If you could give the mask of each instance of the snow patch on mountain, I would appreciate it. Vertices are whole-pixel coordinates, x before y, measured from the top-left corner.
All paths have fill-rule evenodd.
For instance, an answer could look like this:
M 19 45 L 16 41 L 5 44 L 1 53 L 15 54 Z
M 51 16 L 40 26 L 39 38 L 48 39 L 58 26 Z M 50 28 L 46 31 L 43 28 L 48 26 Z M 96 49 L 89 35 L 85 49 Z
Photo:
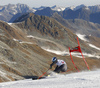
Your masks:
M 0 71 L 0 75 L 3 76 L 4 76 L 6 75 L 7 74 L 2 71 Z
M 83 34 L 76 33 L 76 34 L 81 40 L 89 42 L 85 37 L 87 36 L 85 35 L 81 35 Z M 98 50 L 100 50 L 100 48 L 92 44 L 88 43 L 89 46 Z M 89 36 L 91 36 L 90 34 Z
M 54 53 L 58 55 L 63 55 L 67 54 L 68 56 L 68 52 L 64 51 L 59 51 L 50 49 L 43 47 L 41 48 L 49 52 Z
M 63 51 L 50 49 L 46 47 L 40 47 L 43 49 L 49 52 L 54 53 L 58 55 L 63 55 L 61 56 L 65 55 L 69 55 L 69 51 L 65 51 L 67 50 Z M 98 59 L 100 59 L 100 56 L 93 54 L 91 54 L 83 52 L 83 55 L 86 57 L 94 57 Z M 77 32 L 77 36 L 81 39 L 85 41 L 89 41 L 84 37 L 87 35 L 82 35 L 78 33 Z M 43 40 L 48 41 L 49 41 L 51 40 L 44 39 L 30 35 L 26 36 L 28 37 L 31 38 L 29 37 L 35 38 L 41 40 L 45 41 Z M 81 54 L 80 53 L 76 53 L 72 52 L 72 55 L 77 57 L 82 58 Z
M 10 25 L 12 25 L 12 23 L 7 23 Z
M 99 48 L 92 44 L 89 44 L 89 46 L 98 50 L 100 50 L 100 48 Z
M 65 9 L 65 7 L 62 7 L 55 5 L 56 6 L 52 6 L 51 9 L 55 11 L 64 11 Z
M 85 9 L 89 10 L 88 6 L 86 6 L 83 4 L 82 4 L 78 6 L 71 6 L 66 8 L 66 10 L 70 9 L 75 11 L 84 7 L 87 7 Z
M 17 41 L 22 44 L 23 43 L 29 44 L 33 44 L 34 43 L 30 42 L 19 40 L 14 38 L 14 39 L 12 40 Z
M 54 50 L 43 47 L 41 48 L 49 52 L 54 53 L 58 55 L 62 55 L 62 56 L 66 55 L 69 56 L 69 54 L 70 56 L 69 51 L 62 51 Z M 84 57 L 94 57 L 98 59 L 100 59 L 100 56 L 99 56 L 95 54 L 91 54 L 83 52 Z M 81 53 L 72 52 L 72 55 L 76 57 L 82 58 Z
M 89 41 L 84 37 L 86 37 L 85 33 L 84 35 L 77 33 L 76 34 L 80 39 L 84 41 Z
M 11 79 L 7 77 L 7 75 L 5 72 L 1 71 L 0 71 L 0 76 L 2 76 L 2 77 L 7 79 L 7 80 L 11 81 Z

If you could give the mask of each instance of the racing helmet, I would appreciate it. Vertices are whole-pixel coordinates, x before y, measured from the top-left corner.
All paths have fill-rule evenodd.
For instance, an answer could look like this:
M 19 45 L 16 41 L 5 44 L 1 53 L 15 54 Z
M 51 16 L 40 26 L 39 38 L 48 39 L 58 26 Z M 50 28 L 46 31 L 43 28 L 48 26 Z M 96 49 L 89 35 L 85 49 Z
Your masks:
M 52 62 L 57 62 L 57 58 L 55 57 L 53 57 L 52 60 Z

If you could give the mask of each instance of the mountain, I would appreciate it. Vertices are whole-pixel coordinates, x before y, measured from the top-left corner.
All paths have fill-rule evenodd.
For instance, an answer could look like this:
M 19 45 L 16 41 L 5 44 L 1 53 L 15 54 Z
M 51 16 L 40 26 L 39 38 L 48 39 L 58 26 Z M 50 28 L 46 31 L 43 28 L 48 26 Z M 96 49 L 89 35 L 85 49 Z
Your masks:
M 52 16 L 55 11 L 54 11 L 49 7 L 47 7 L 41 10 L 38 10 L 34 13 L 37 15 L 50 16 L 48 17 Z
M 77 46 L 77 35 L 68 28 L 69 26 L 70 28 L 70 24 L 77 25 L 78 23 L 76 19 L 75 22 L 68 21 L 68 27 L 63 26 L 60 22 L 61 21 L 62 22 L 66 19 L 61 19 L 62 17 L 56 12 L 58 11 L 53 11 L 56 13 L 53 13 L 51 9 L 49 8 L 44 8 L 50 10 L 51 10 L 51 15 L 54 16 L 54 15 L 56 16 L 56 20 L 52 17 L 35 15 L 35 14 L 27 12 L 19 17 L 13 22 L 15 23 L 9 23 L 2 21 L 0 21 L 0 82 L 11 81 L 19 80 L 33 77 L 34 76 L 39 76 L 44 73 L 44 71 L 48 69 L 50 66 L 51 62 L 51 58 L 55 56 L 56 57 L 59 59 L 62 59 L 67 62 L 68 68 L 68 70 L 74 68 L 70 58 L 69 53 L 68 47 L 72 48 Z M 90 55 L 94 55 L 95 52 L 95 56 L 89 57 L 90 56 L 85 56 L 87 62 L 91 70 L 92 70 L 96 68 L 100 68 L 100 63 L 99 65 L 100 60 L 99 57 L 100 53 L 99 52 L 100 50 L 92 47 L 88 45 L 92 42 L 94 45 L 99 46 L 99 38 L 92 36 L 84 36 L 91 42 L 86 42 L 80 39 L 79 40 L 83 53 L 89 53 Z M 79 56 L 81 55 L 78 55 L 78 57 L 73 55 L 74 61 L 80 71 L 85 70 L 87 69 L 85 64 L 83 60 Z M 62 52 L 65 51 L 67 52 L 59 55 L 57 53 L 53 53 L 58 51 Z M 74 72 L 76 72 L 76 68 L 69 72 L 69 73 Z M 48 49 L 53 51 L 54 52 L 50 52 L 46 50 Z M 58 17 L 60 21 L 58 23 L 57 19 Z M 54 67 L 50 70 L 52 71 L 54 68 Z M 58 14 L 58 16 L 55 15 L 56 14 Z
M 70 26 L 72 23 L 69 21 L 68 20 L 69 26 L 70 27 L 66 28 L 67 26 L 66 27 L 60 24 L 59 22 L 52 18 L 50 18 L 46 16 L 42 16 L 36 15 L 32 13 L 28 14 L 21 16 L 18 20 L 17 18 L 15 22 L 18 27 L 20 27 L 20 29 L 25 29 L 22 31 L 25 31 L 28 35 L 32 35 L 33 36 L 39 37 L 50 40 L 57 43 L 58 45 L 59 47 L 54 47 L 50 45 L 48 45 L 42 41 L 43 42 L 38 42 L 38 44 L 42 47 L 48 47 L 52 49 L 60 50 L 64 50 L 66 46 L 75 47 L 76 43 L 75 45 L 76 36 L 75 38 L 76 35 L 72 33 L 71 29 L 69 30 L 68 28 L 74 28 L 72 29 L 73 31 L 75 27 L 73 22 L 73 26 Z M 83 20 L 80 24 L 80 28 L 78 29 L 77 27 L 76 29 L 78 33 L 83 33 L 83 35 L 86 31 L 87 35 L 90 34 L 88 35 L 95 33 L 95 36 L 98 32 L 98 36 L 95 37 L 99 37 L 99 29 L 92 25 L 92 23 L 88 24 L 88 21 L 87 23 L 84 21 Z M 85 45 L 87 44 L 83 43 L 83 50 L 85 50 L 85 52 L 98 52 L 96 51 L 91 49 L 91 47 Z M 79 24 L 77 20 L 75 20 L 76 24 L 75 25 Z M 82 30 L 84 27 L 85 31 Z M 86 28 L 83 26 L 86 25 Z M 59 46 L 60 45 L 61 45 L 63 46 Z M 70 41 L 70 45 L 69 43 Z M 20 23 L 17 23 L 18 22 Z M 78 32 L 79 31 L 81 32 Z M 82 41 L 81 42 L 82 44 Z
M 82 4 L 78 6 L 72 6 L 65 8 L 65 10 L 69 10 L 70 9 L 74 11 L 75 11 L 84 7 L 87 7 L 83 4 Z
M 99 22 L 100 16 L 100 12 L 98 12 L 90 14 L 90 21 L 95 23 L 99 23 L 100 25 L 100 20 Z
M 28 14 L 26 14 L 22 16 L 18 19 L 17 18 L 16 23 L 8 23 L 1 21 L 0 22 L 0 82 L 10 81 L 19 80 L 27 78 L 30 78 L 34 76 L 39 76 L 47 69 L 48 69 L 51 62 L 51 58 L 55 56 L 56 57 L 59 59 L 62 59 L 66 61 L 68 66 L 68 69 L 72 69 L 74 67 L 70 59 L 69 54 L 67 57 L 65 54 L 61 55 L 59 55 L 52 53 L 48 52 L 41 47 L 48 48 L 54 50 L 60 50 L 61 52 L 68 49 L 67 47 L 71 46 L 75 47 L 77 45 L 76 42 L 76 37 L 78 37 L 74 34 L 68 29 L 63 26 L 58 22 L 52 18 L 48 18 L 50 17 L 36 15 L 32 13 Z M 90 69 L 93 69 L 95 65 L 96 68 L 100 67 L 99 66 L 99 61 L 100 59 L 93 58 L 88 57 L 87 61 L 90 67 Z M 74 60 L 80 70 L 86 69 L 86 67 L 83 60 L 78 57 L 74 57 L 75 60 Z M 83 51 L 85 52 L 85 51 L 89 52 L 92 50 L 84 42 L 80 40 L 80 43 Z M 75 68 L 72 72 L 76 72 Z M 96 51 L 94 48 L 93 50 Z M 80 65 L 79 63 L 80 61 Z
M 33 41 L 29 38 L 27 36 L 22 30 L 23 29 L 21 29 L 14 24 L 9 24 L 5 22 L 0 21 L 0 82 L 9 81 L 19 80 L 24 79 L 28 77 L 41 75 L 43 70 L 46 70 L 44 69 L 49 68 L 49 65 L 51 61 L 51 58 L 54 56 L 58 56 L 47 52 L 41 48 L 41 47 L 36 44 L 35 40 Z
M 32 9 L 26 5 L 24 4 L 7 4 L 9 5 L 0 6 L 0 20 L 8 22 L 12 22 L 13 21 L 18 17 L 25 13 L 29 12 L 33 12 L 36 10 Z M 13 19 L 12 20 L 12 18 L 13 18 Z
M 74 11 L 70 9 L 68 10 L 64 10 L 64 11 L 60 13 L 63 18 L 66 19 L 74 19 L 78 18 L 76 19 L 81 19 L 89 21 L 89 19 L 90 11 L 89 11 L 84 8 L 80 8 L 82 9 L 79 9 L 75 11 Z M 73 14 L 74 14 L 74 15 L 73 16 Z
M 70 25 L 69 29 L 70 28 L 73 32 L 74 30 L 74 33 L 78 33 L 87 35 L 91 35 L 97 37 L 99 37 L 100 39 L 100 25 L 99 24 L 91 23 L 93 22 L 88 22 L 84 20 L 76 19 L 72 20 L 67 20 L 67 21 Z
M 57 11 L 61 11 L 65 10 L 65 7 L 62 7 L 55 5 L 51 7 L 52 10 Z
M 38 10 L 42 10 L 48 7 L 44 6 L 42 6 L 38 8 L 32 7 L 34 8 L 31 8 L 25 4 L 23 4 L 17 3 L 19 4 L 7 4 L 9 5 L 0 6 L 0 20 L 8 22 L 12 22 L 17 18 L 24 14 L 25 13 L 32 12 L 33 13 Z M 54 7 L 49 7 L 50 9 L 58 11 L 61 10 L 61 11 L 65 9 L 64 8 L 56 6 L 52 6 Z M 43 13 L 46 14 L 46 13 L 47 12 Z M 49 11 L 50 11 L 49 9 L 48 13 Z M 48 9 L 47 8 L 47 10 L 48 10 Z M 51 13 L 49 13 L 49 14 L 50 14 Z
M 91 36 L 99 37 L 100 39 L 100 24 L 95 23 L 86 21 L 81 19 L 71 19 L 67 20 L 63 18 L 57 13 L 55 13 L 55 15 L 54 13 L 52 17 L 62 24 L 64 26 L 68 28 L 74 33 L 76 34 L 77 33 L 88 35 L 93 35 Z
M 55 5 L 49 8 L 53 9 L 51 10 L 57 11 L 61 11 L 65 10 L 65 7 L 62 7 Z M 36 12 L 38 10 L 42 10 L 48 7 L 46 6 L 42 6 L 37 8 L 33 7 L 34 10 L 35 8 Z
M 91 6 L 79 5 L 81 6 L 72 7 L 68 7 L 64 10 L 60 11 L 54 10 L 56 11 L 51 10 L 53 9 L 49 7 L 49 9 L 47 8 L 40 10 L 38 10 L 34 13 L 38 15 L 51 16 L 55 13 L 58 13 L 62 18 L 63 16 L 63 18 L 68 20 L 69 19 L 81 19 L 95 23 L 99 23 L 100 25 L 99 17 L 100 19 L 99 15 L 100 17 L 100 12 L 99 5 L 97 6 Z
M 25 29 L 29 31 L 25 31 L 28 33 L 26 34 L 32 35 L 36 35 L 34 36 L 40 37 L 40 36 L 44 38 L 49 39 L 56 42 L 56 41 L 60 42 L 58 43 L 59 45 L 61 41 L 65 44 L 63 41 L 67 41 L 65 40 L 71 41 L 67 38 L 68 39 L 64 38 L 70 36 L 67 34 L 73 34 L 71 35 L 76 36 L 68 29 L 67 29 L 62 25 L 58 22 L 52 18 L 50 18 L 46 16 L 42 16 L 36 15 L 32 13 L 26 15 L 24 15 L 19 18 L 20 19 L 15 20 L 15 24 L 17 22 L 23 22 L 21 23 L 17 23 L 17 26 L 21 28 L 21 29 Z M 73 38 L 72 36 L 73 40 L 75 40 L 74 37 Z
M 45 8 L 46 8 L 46 6 L 42 6 L 37 8 L 33 7 L 33 9 L 37 10 L 41 10 Z
M 100 25 L 100 21 L 98 20 L 100 17 L 100 12 L 98 12 L 92 13 L 90 9 L 86 7 L 79 9 L 75 11 L 70 9 L 69 10 L 65 10 L 61 13 L 60 13 L 63 18 L 66 19 L 81 19 L 95 23 L 99 23 Z M 73 14 L 74 14 L 74 15 L 73 16 Z
M 87 7 L 83 4 L 82 4 L 78 6 L 76 6 L 73 10 L 75 11 L 82 8 Z
M 88 43 L 90 43 L 98 47 L 100 47 L 99 42 L 100 44 L 99 40 L 100 42 L 100 24 L 98 24 L 86 21 L 81 19 L 67 20 L 63 19 L 59 14 L 55 13 L 53 16 L 54 20 L 55 19 L 63 25 L 68 28 L 75 34 L 80 34 L 86 37 L 84 37 L 87 41 L 88 39 Z M 98 53 L 100 52 L 99 50 Z
M 99 12 L 100 12 L 100 5 L 97 5 L 93 6 L 88 6 L 88 7 L 91 11 L 92 13 Z
M 28 12 L 35 13 L 37 15 L 42 15 L 51 17 L 49 16 L 51 16 L 55 13 L 57 13 L 63 17 L 65 19 L 81 19 L 95 23 L 99 23 L 100 25 L 100 21 L 97 19 L 99 19 L 100 9 L 100 5 L 91 6 L 87 6 L 83 5 L 84 4 L 77 6 L 65 7 L 55 6 L 57 5 L 50 7 L 42 6 L 38 8 L 31 8 L 28 6 L 24 4 L 7 4 L 9 5 L 0 6 L 0 20 L 8 22 L 12 22 L 17 18 L 26 13 L 30 13 Z
M 65 45 L 64 40 L 67 41 L 65 40 L 71 41 L 67 38 L 66 40 L 65 36 L 68 37 L 67 33 L 68 34 L 73 34 L 71 35 L 76 36 L 68 29 L 67 29 L 62 25 L 58 22 L 52 18 L 50 18 L 46 16 L 41 16 L 30 13 L 31 14 L 27 14 L 20 17 L 19 19 L 15 20 L 15 24 L 17 22 L 23 22 L 21 23 L 17 23 L 16 25 L 22 29 L 26 29 L 27 34 L 31 35 L 35 35 L 35 36 L 49 39 L 56 42 L 57 41 L 59 42 L 58 45 L 62 40 Z M 72 36 L 73 40 L 76 40 L 73 38 Z M 63 47 L 63 44 L 62 45 Z
M 89 10 L 93 13 L 98 12 L 100 12 L 100 5 L 88 6 L 87 6 L 83 4 L 82 4 L 78 6 L 71 6 L 64 9 L 66 10 L 70 9 L 75 11 L 79 9 L 84 8 L 84 7 Z

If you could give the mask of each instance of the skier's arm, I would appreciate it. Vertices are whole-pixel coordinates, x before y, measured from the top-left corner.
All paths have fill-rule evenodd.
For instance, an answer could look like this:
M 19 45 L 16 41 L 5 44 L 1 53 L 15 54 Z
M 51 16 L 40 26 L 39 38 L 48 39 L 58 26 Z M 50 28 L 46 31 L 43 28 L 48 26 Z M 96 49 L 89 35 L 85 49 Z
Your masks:
M 50 68 L 52 68 L 53 65 L 57 63 L 56 62 L 52 62 L 54 63 L 50 64 Z

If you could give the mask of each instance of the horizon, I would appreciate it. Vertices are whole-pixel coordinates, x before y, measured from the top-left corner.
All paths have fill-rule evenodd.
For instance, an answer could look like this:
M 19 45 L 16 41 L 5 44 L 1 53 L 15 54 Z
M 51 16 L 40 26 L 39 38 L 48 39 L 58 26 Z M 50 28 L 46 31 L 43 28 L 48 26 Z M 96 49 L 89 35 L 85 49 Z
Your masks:
M 48 6 L 42 5 L 38 7 L 32 7 L 30 8 L 34 8 L 45 7 L 53 7 L 54 6 L 63 7 L 67 8 L 65 7 L 72 7 L 70 6 L 61 6 L 54 4 L 56 5 L 50 6 Z M 17 3 L 15 4 L 11 3 L 7 3 L 9 4 L 0 5 L 1 6 L 5 6 L 11 4 L 11 5 L 24 4 L 30 7 L 28 4 L 22 3 Z M 77 5 L 71 5 L 74 6 L 78 6 L 82 5 L 89 6 L 93 6 L 100 5 L 100 4 L 90 5 L 81 4 Z
M 63 2 L 60 0 L 49 0 L 51 1 L 47 0 L 49 1 L 45 0 L 41 1 L 42 0 L 33 0 L 35 1 L 31 0 L 24 0 L 24 3 L 23 0 L 11 1 L 13 0 L 3 0 L 0 4 L 0 6 L 2 6 L 10 4 L 19 4 L 17 3 L 21 4 L 25 4 L 32 8 L 35 7 L 37 8 L 43 6 L 47 7 L 51 7 L 56 5 L 61 7 L 65 7 L 78 6 L 83 4 L 87 6 L 91 6 L 100 5 L 100 4 L 97 3 L 100 3 L 100 1 L 96 0 L 91 0 L 91 2 L 89 1 L 81 0 L 83 1 L 71 0 L 66 0 L 68 1 L 64 0 L 63 1 Z

